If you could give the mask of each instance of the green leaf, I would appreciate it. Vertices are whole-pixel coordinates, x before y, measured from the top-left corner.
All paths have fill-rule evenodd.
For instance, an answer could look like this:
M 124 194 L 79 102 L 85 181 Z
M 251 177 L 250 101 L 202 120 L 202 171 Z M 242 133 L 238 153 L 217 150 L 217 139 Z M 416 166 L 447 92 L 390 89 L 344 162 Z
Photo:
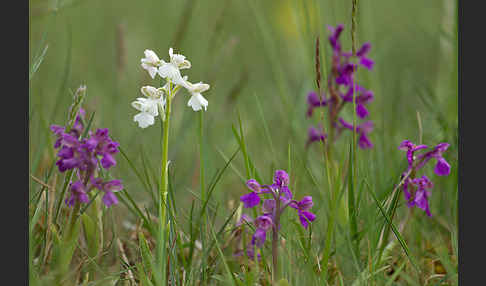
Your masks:
M 143 234 L 143 232 L 139 232 L 138 236 L 139 240 L 139 247 L 141 252 L 142 260 L 144 267 L 146 267 L 150 270 L 152 270 L 153 266 L 153 257 L 150 251 L 150 249 L 147 242 L 145 237 Z
M 136 268 L 138 273 L 138 277 L 141 283 L 141 286 L 153 286 L 153 284 L 149 279 L 146 273 L 142 264 L 143 263 L 137 262 L 136 263 Z
M 98 231 L 99 227 L 98 226 L 97 220 L 93 220 L 87 213 L 85 213 L 81 215 L 81 219 L 82 219 L 85 238 L 88 248 L 88 254 L 92 257 L 96 256 L 97 255 L 101 245 L 100 244 L 100 235 Z

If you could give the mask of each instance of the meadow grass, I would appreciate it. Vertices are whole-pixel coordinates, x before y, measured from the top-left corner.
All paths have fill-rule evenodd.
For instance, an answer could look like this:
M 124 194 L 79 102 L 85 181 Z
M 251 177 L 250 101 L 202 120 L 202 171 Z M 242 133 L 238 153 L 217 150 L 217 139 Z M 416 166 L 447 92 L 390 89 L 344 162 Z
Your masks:
M 457 106 L 457 4 L 453 1 L 331 1 L 295 0 L 273 1 L 113 1 L 63 0 L 49 2 L 30 0 L 29 131 L 29 281 L 34 285 L 458 285 L 457 257 L 458 125 Z M 369 136 L 375 147 L 365 150 L 357 148 L 357 138 L 349 132 L 342 135 L 328 154 L 323 143 L 305 148 L 308 125 L 328 125 L 326 109 L 319 110 L 311 119 L 305 117 L 307 92 L 316 90 L 316 38 L 318 42 L 322 90 L 326 90 L 332 52 L 329 46 L 327 25 L 340 24 L 346 26 L 341 39 L 344 50 L 354 50 L 366 41 L 373 45 L 369 56 L 376 62 L 372 71 L 357 71 L 358 82 L 376 94 L 368 109 L 375 126 Z M 81 84 L 87 86 L 81 105 L 86 110 L 84 138 L 88 129 L 109 128 L 112 139 L 120 143 L 116 166 L 102 174 L 104 179 L 122 179 L 124 189 L 116 194 L 120 203 L 107 208 L 102 204 L 101 195 L 93 194 L 89 203 L 77 209 L 64 205 L 71 174 L 57 171 L 55 137 L 49 128 L 53 124 L 68 125 L 73 98 Z M 279 237 L 278 270 L 272 267 L 272 249 L 268 236 L 259 260 L 235 256 L 237 231 L 235 224 L 243 213 L 256 217 L 256 212 L 243 208 L 239 198 L 248 192 L 245 182 L 249 179 L 270 183 L 276 169 L 286 170 L 290 177 L 290 188 L 298 201 L 305 195 L 312 195 L 316 217 L 307 230 L 301 227 L 297 216 L 291 211 L 283 212 Z M 207 111 L 194 112 L 186 106 L 187 92 L 180 91 L 172 102 L 170 126 L 157 121 L 153 127 L 142 129 L 132 120 L 136 112 L 130 105 L 143 85 L 164 85 L 160 78 L 153 81 L 139 65 L 145 49 L 152 49 L 165 58 L 169 46 L 188 57 L 193 66 L 186 72 L 190 80 L 200 79 L 212 86 L 204 95 L 209 102 Z M 397 148 L 405 139 L 431 146 L 444 141 L 451 145 L 444 155 L 451 166 L 451 175 L 434 178 L 432 166 L 426 167 L 425 173 L 435 181 L 430 200 L 432 216 L 428 217 L 421 209 L 407 207 L 400 187 L 407 165 L 405 153 Z M 350 107 L 342 112 L 356 122 L 354 109 Z M 161 163 L 170 160 L 168 172 L 164 178 Z M 167 196 L 161 200 L 161 189 L 167 185 Z M 243 245 L 252 238 L 243 236 Z

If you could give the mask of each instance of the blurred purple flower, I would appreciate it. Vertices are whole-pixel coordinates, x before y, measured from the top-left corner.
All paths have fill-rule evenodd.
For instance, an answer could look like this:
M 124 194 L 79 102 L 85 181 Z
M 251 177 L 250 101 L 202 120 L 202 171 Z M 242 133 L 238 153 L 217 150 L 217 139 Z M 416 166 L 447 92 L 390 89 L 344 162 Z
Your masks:
M 252 245 L 256 245 L 258 247 L 262 247 L 266 239 L 266 230 L 259 228 L 258 227 L 252 237 L 251 243 Z
M 369 113 L 365 106 L 365 104 L 367 104 L 373 100 L 374 99 L 374 95 L 372 91 L 366 90 L 361 87 L 359 87 L 361 88 L 356 90 L 362 93 L 356 97 L 356 112 L 358 116 L 360 119 L 364 119 Z
M 331 26 L 328 26 L 329 31 L 330 29 L 331 34 L 328 39 L 329 39 L 331 45 L 335 53 L 339 53 L 341 50 L 341 46 L 339 42 L 339 37 L 344 28 L 345 27 L 341 24 L 338 24 L 335 28 Z
M 306 148 L 308 148 L 308 146 L 314 142 L 319 142 L 317 141 L 325 142 L 327 135 L 321 131 L 320 131 L 314 127 L 310 126 L 308 130 L 308 139 L 306 143 Z
M 367 121 L 362 123 L 357 126 L 356 131 L 359 137 L 358 140 L 358 146 L 363 149 L 372 148 L 373 146 L 372 142 L 368 138 L 367 134 L 371 132 L 373 128 L 373 122 L 369 121 Z M 338 118 L 342 128 L 348 129 L 352 131 L 354 130 L 353 125 L 349 123 L 342 118 Z
M 359 64 L 370 70 L 371 70 L 374 64 L 374 61 L 366 57 L 366 56 L 369 52 L 371 48 L 371 44 L 369 43 L 364 43 L 361 48 L 357 51 L 356 56 L 360 59 Z
M 355 57 L 358 59 L 358 64 L 353 62 L 354 53 L 343 51 L 339 38 L 344 28 L 341 23 L 335 27 L 328 26 L 330 34 L 328 39 L 333 51 L 331 66 L 328 78 L 328 85 L 327 96 L 320 101 L 316 92 L 310 92 L 307 97 L 308 108 L 306 113 L 307 117 L 311 117 L 314 109 L 326 105 L 329 109 L 330 133 L 331 135 L 336 127 L 338 136 L 344 128 L 353 130 L 352 126 L 350 127 L 343 122 L 338 122 L 342 119 L 338 116 L 346 103 L 352 103 L 354 98 L 356 104 L 355 111 L 359 119 L 363 119 L 369 116 L 369 111 L 367 106 L 374 98 L 374 93 L 364 88 L 355 82 L 355 74 L 359 66 L 371 70 L 375 62 L 367 57 L 371 49 L 371 43 L 364 43 L 356 53 Z M 370 122 L 365 122 L 357 126 L 357 132 L 359 136 L 359 147 L 363 149 L 373 148 L 373 145 L 367 135 L 372 129 L 374 125 Z M 313 142 L 325 140 L 327 135 L 312 127 L 308 130 L 308 138 L 306 142 L 306 147 Z
M 323 93 L 321 100 L 315 91 L 310 91 L 307 97 L 308 108 L 307 113 L 306 112 L 307 117 L 311 117 L 313 113 L 314 108 L 315 108 L 328 105 L 327 104 L 327 102 L 325 98 L 325 96 Z
M 246 253 L 249 259 L 254 260 L 254 251 L 255 253 L 254 245 L 250 244 L 247 246 Z M 257 255 L 257 260 L 259 261 L 261 260 L 261 256 L 259 252 Z

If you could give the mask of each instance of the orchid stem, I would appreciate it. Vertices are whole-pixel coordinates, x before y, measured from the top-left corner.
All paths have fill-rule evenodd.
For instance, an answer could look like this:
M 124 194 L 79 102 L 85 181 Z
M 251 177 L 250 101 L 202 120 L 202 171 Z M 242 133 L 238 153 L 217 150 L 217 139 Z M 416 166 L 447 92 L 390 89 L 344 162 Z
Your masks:
M 204 174 L 203 153 L 203 111 L 199 112 L 199 134 L 198 132 L 199 139 L 199 149 L 200 177 L 201 197 L 203 203 L 206 199 L 205 193 L 204 178 Z
M 163 139 L 162 154 L 161 177 L 161 182 L 159 204 L 159 225 L 160 223 L 159 236 L 157 254 L 158 261 L 161 268 L 162 274 L 161 280 L 164 286 L 167 280 L 166 278 L 165 253 L 165 246 L 166 232 L 165 228 L 166 214 L 166 202 L 168 191 L 168 152 L 169 134 L 170 120 L 172 93 L 172 85 L 169 81 L 169 93 L 166 98 L 165 119 L 163 122 Z
M 275 282 L 278 278 L 278 231 L 280 227 L 280 221 L 279 223 L 281 211 L 280 210 L 280 192 L 278 196 L 275 200 L 276 201 L 275 212 L 275 220 L 272 233 L 272 264 L 273 262 L 272 280 Z

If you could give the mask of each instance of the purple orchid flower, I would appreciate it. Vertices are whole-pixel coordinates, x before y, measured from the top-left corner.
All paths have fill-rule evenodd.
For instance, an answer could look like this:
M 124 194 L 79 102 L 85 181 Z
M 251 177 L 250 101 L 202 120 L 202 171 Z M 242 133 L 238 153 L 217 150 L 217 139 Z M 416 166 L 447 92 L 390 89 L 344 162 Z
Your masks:
M 114 204 L 118 204 L 118 200 L 114 193 L 122 190 L 123 186 L 120 180 L 114 180 L 103 182 L 104 181 L 100 178 L 93 178 L 92 181 L 93 186 L 99 190 L 104 192 L 104 196 L 102 198 L 103 203 L 108 207 L 109 207 Z
M 417 189 L 415 193 L 415 197 L 412 204 L 425 211 L 428 216 L 431 216 L 431 214 L 428 201 L 428 197 L 430 197 L 431 193 L 429 190 L 433 187 L 433 183 L 424 175 L 420 178 L 416 178 L 411 181 L 415 185 Z
M 445 143 L 440 143 L 436 146 L 435 146 L 433 150 L 421 155 L 418 159 L 420 162 L 417 167 L 419 169 L 423 167 L 429 160 L 433 158 L 437 161 L 435 166 L 434 171 L 438 176 L 446 176 L 450 174 L 450 166 L 448 162 L 443 158 L 442 154 L 447 150 L 450 145 L 451 144 Z
M 289 206 L 297 210 L 298 217 L 303 227 L 308 228 L 310 222 L 316 220 L 316 215 L 309 211 L 313 204 L 312 197 L 308 196 L 303 197 L 301 201 L 292 200 L 293 195 L 289 188 L 289 175 L 283 170 L 276 170 L 273 177 L 273 184 L 269 185 L 262 185 L 257 181 L 253 179 L 248 180 L 246 184 L 251 192 L 240 197 L 245 208 L 251 208 L 257 206 L 263 201 L 261 208 L 263 214 L 253 220 L 244 218 L 246 222 L 254 224 L 255 228 L 250 244 L 247 247 L 246 252 L 249 258 L 254 258 L 254 247 L 262 247 L 266 240 L 267 232 L 273 229 L 274 235 L 272 243 L 275 243 L 275 234 L 280 228 L 280 218 L 283 211 Z M 271 195 L 272 198 L 262 200 L 261 196 Z M 237 224 L 238 228 L 242 226 L 242 218 Z
M 418 178 L 415 177 L 417 172 L 425 166 L 425 165 L 430 159 L 435 158 L 437 162 L 433 171 L 439 176 L 450 175 L 450 166 L 442 155 L 450 145 L 447 143 L 441 143 L 436 146 L 430 151 L 417 155 L 414 153 L 420 150 L 428 148 L 426 145 L 416 145 L 407 139 L 401 142 L 398 148 L 399 149 L 407 152 L 407 160 L 408 166 L 407 171 L 402 174 L 402 177 L 407 176 L 404 181 L 402 189 L 409 208 L 410 207 L 416 206 L 426 212 L 428 216 L 431 216 L 428 199 L 432 193 L 429 191 L 433 186 L 433 184 L 426 175 Z
M 89 202 L 89 200 L 85 187 L 81 181 L 77 181 L 73 183 L 72 182 L 70 189 L 71 194 L 70 197 L 65 200 L 65 202 L 69 207 L 73 206 L 77 203 L 85 203 Z
M 119 143 L 112 140 L 108 135 L 108 129 L 98 129 L 95 134 L 88 132 L 88 137 L 84 138 L 79 138 L 84 128 L 80 119 L 86 114 L 84 110 L 80 109 L 73 127 L 68 134 L 63 126 L 51 125 L 51 129 L 57 138 L 54 147 L 59 149 L 57 155 L 59 158 L 56 164 L 60 172 L 64 172 L 68 170 L 73 170 L 80 180 L 71 185 L 71 196 L 65 201 L 68 206 L 72 206 L 78 203 L 87 203 L 89 200 L 87 193 L 94 187 L 104 191 L 103 202 L 107 207 L 118 203 L 118 199 L 113 193 L 124 188 L 119 180 L 114 180 L 105 182 L 100 178 L 93 179 L 99 169 L 98 164 L 103 168 L 107 169 L 117 164 L 113 156 L 118 152 Z
M 400 150 L 407 151 L 407 158 L 409 169 L 412 169 L 413 163 L 415 158 L 414 157 L 414 152 L 422 149 L 429 148 L 425 145 L 418 145 L 418 146 L 414 144 L 411 141 L 407 140 L 403 140 L 398 149 Z
M 300 221 L 304 228 L 307 228 L 309 223 L 310 222 L 314 221 L 316 217 L 316 215 L 311 212 L 307 211 L 313 206 L 312 196 L 304 196 L 301 201 L 294 201 L 294 202 L 290 204 L 290 207 L 297 209 Z
M 244 208 L 252 208 L 260 203 L 260 198 L 258 194 L 254 192 L 251 192 L 247 194 L 241 196 L 240 199 L 243 203 L 244 204 Z
M 289 175 L 283 170 L 276 170 L 274 175 L 273 180 L 274 184 L 278 187 L 288 186 L 289 182 Z

